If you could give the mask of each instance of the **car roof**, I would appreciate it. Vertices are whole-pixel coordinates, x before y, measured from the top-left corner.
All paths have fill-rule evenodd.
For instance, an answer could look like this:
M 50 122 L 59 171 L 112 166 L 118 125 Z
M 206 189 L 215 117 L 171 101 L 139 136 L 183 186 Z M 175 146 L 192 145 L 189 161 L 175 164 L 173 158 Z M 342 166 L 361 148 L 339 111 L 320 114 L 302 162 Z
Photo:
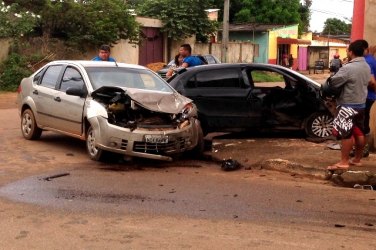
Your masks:
M 115 67 L 113 66 L 120 67 L 136 69 L 147 69 L 143 66 L 138 65 L 116 62 L 97 61 L 87 60 L 56 60 L 58 61 L 53 61 L 49 63 L 50 65 L 57 64 L 63 64 L 61 63 L 67 64 L 71 64 L 84 67 Z
M 193 67 L 189 67 L 185 69 L 187 73 L 190 72 L 192 73 L 202 71 L 216 69 L 237 68 L 252 67 L 256 69 L 261 68 L 266 69 L 264 68 L 276 69 L 281 71 L 288 72 L 291 74 L 295 75 L 305 80 L 306 81 L 310 82 L 317 87 L 319 87 L 322 85 L 298 72 L 295 71 L 280 65 L 273 64 L 259 63 L 222 63 L 220 64 L 211 64 L 201 65 Z M 175 78 L 180 78 L 180 75 L 179 76 Z M 175 79 L 172 79 L 171 82 L 175 80 Z M 184 73 L 180 74 L 182 75 L 186 74 Z

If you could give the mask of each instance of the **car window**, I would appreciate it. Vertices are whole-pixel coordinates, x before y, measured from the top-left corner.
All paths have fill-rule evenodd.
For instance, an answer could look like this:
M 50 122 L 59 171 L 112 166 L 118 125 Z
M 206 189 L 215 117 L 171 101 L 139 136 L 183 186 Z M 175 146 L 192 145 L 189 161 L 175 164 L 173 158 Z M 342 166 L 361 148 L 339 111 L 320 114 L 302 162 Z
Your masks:
M 253 83 L 256 88 L 259 87 L 278 87 L 285 88 L 286 85 L 285 80 L 283 75 L 277 72 L 265 70 L 252 70 L 251 72 L 251 76 Z
M 60 87 L 60 90 L 65 92 L 69 87 L 74 87 L 82 89 L 84 87 L 84 83 L 83 79 L 81 75 L 77 69 L 71 67 L 67 67 L 64 73 Z
M 141 69 L 134 69 L 119 67 L 86 67 L 87 72 L 91 83 L 94 90 L 104 86 L 114 86 L 150 90 L 166 92 L 174 92 L 172 88 L 164 81 L 156 75 L 149 70 Z
M 33 77 L 33 82 L 34 84 L 38 84 L 38 83 L 40 79 L 43 74 L 43 72 L 45 71 L 41 70 Z
M 54 66 L 49 66 L 47 70 L 46 70 L 40 83 L 40 85 L 51 88 L 55 88 L 57 82 L 62 68 L 64 66 L 60 65 L 52 65 Z
M 194 76 L 187 82 L 187 86 L 191 88 L 193 87 L 200 88 L 241 88 L 244 84 L 243 78 L 241 72 L 236 69 L 217 69 L 219 70 L 203 71 L 198 73 Z
M 210 64 L 216 64 L 217 63 L 215 59 L 211 56 L 205 56 L 205 58 L 209 65 Z

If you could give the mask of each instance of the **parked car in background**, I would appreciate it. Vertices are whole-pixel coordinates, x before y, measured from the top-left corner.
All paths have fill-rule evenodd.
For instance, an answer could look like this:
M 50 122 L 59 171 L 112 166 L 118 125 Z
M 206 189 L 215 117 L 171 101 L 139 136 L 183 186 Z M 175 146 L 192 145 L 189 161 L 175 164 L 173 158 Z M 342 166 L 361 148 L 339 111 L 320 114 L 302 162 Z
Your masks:
M 180 93 L 194 101 L 198 109 L 198 116 L 205 134 L 209 132 L 249 130 L 257 131 L 266 130 L 304 130 L 309 137 L 327 137 L 331 135 L 333 117 L 327 109 L 319 94 L 320 84 L 292 70 L 278 65 L 264 64 L 219 64 L 199 66 L 181 70 L 167 82 Z
M 175 90 L 152 71 L 142 66 L 110 62 L 78 61 L 55 61 L 46 65 L 29 77 L 22 80 L 18 90 L 18 106 L 21 119 L 21 130 L 24 138 L 30 140 L 37 139 L 41 136 L 42 130 L 50 130 L 85 140 L 87 151 L 92 160 L 102 160 L 111 152 L 131 156 L 162 160 L 171 160 L 173 155 L 186 151 L 195 150 L 199 153 L 202 148 L 202 131 L 197 116 L 197 111 L 191 100 L 179 94 Z
M 207 55 L 193 55 L 191 56 L 196 56 L 200 58 L 200 59 L 203 63 L 204 64 L 218 64 L 222 62 L 219 59 L 213 55 L 209 54 L 205 54 Z M 158 71 L 157 72 L 162 78 L 166 79 L 166 75 L 168 70 L 173 63 L 174 65 L 174 60 L 171 60 L 165 67 Z

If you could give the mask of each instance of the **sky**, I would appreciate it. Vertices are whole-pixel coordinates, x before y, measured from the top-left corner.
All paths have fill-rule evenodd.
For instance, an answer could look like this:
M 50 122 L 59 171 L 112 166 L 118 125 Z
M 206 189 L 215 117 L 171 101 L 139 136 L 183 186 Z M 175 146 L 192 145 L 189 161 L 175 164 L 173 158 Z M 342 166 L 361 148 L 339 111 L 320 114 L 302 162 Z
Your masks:
M 354 0 L 312 0 L 311 13 L 310 30 L 314 32 L 320 32 L 323 30 L 324 22 L 329 18 L 336 18 L 349 23 L 352 17 L 353 13 L 353 8 Z

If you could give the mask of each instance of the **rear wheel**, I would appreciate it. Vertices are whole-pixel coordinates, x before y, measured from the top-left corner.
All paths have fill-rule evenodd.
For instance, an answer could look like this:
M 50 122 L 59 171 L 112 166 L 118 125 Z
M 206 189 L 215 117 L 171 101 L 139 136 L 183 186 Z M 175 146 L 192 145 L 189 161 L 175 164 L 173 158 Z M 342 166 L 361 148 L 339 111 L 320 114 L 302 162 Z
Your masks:
M 333 123 L 333 117 L 330 113 L 324 112 L 319 112 L 312 114 L 307 120 L 307 121 L 305 125 L 305 131 L 307 135 L 307 136 L 311 137 L 322 138 L 326 138 L 331 136 L 332 135 Z
M 37 125 L 34 114 L 33 113 L 30 109 L 25 109 L 22 114 L 21 119 L 21 128 L 22 134 L 25 139 L 31 140 L 35 140 L 40 138 L 42 131 Z

